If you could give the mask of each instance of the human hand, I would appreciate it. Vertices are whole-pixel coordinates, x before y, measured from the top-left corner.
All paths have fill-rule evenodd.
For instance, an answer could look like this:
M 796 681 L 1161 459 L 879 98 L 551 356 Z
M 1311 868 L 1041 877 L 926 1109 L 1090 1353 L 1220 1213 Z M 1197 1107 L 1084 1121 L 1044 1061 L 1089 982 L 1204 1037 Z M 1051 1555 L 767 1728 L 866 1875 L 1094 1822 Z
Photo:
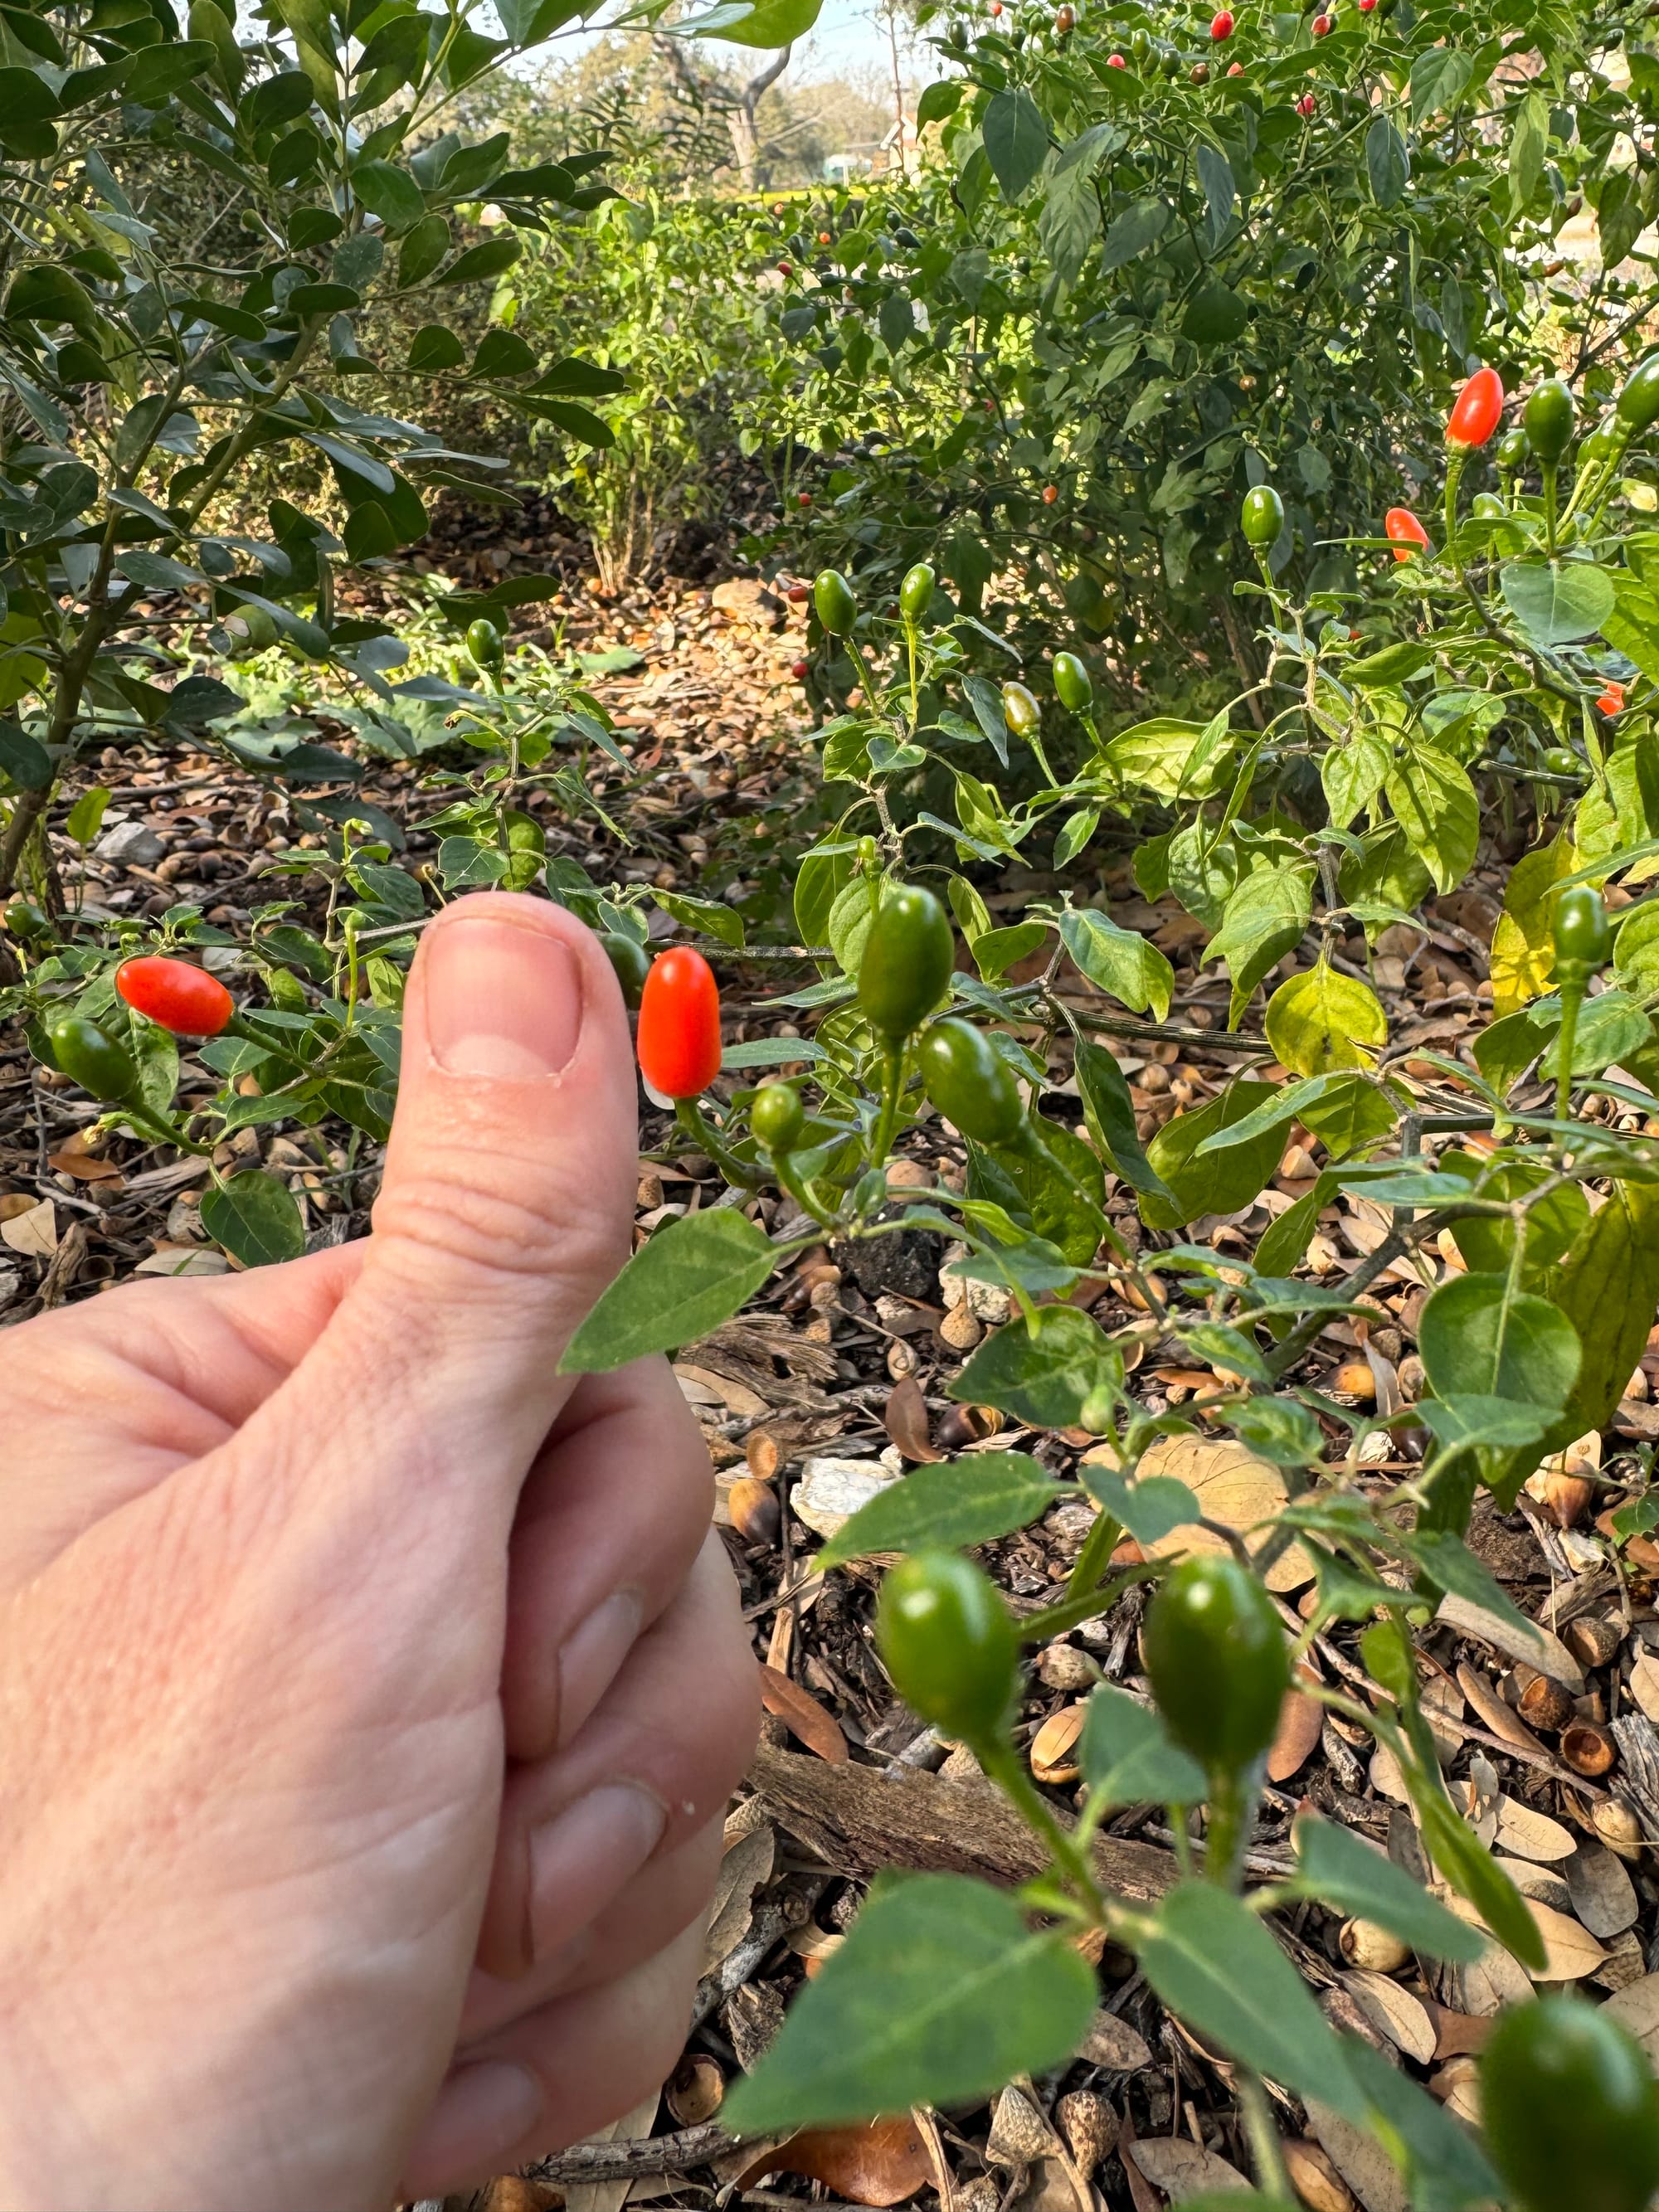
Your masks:
M 755 1736 L 755 1671 L 710 1520 L 708 1455 L 665 1361 L 575 1381 L 556 1371 L 564 1344 L 627 1253 L 635 1182 L 635 1093 L 622 995 L 598 941 L 550 902 L 489 893 L 459 901 L 428 928 L 408 983 L 401 1095 L 370 1239 L 246 1275 L 131 1285 L 0 1335 L 6 1448 L 0 1490 L 0 1693 L 9 1768 L 0 1830 L 0 2200 L 13 2212 L 104 2202 L 120 2212 L 185 2212 L 235 2202 L 251 2212 L 349 2212 L 444 2189 L 547 2152 L 629 2109 L 678 2056 L 726 1800 Z

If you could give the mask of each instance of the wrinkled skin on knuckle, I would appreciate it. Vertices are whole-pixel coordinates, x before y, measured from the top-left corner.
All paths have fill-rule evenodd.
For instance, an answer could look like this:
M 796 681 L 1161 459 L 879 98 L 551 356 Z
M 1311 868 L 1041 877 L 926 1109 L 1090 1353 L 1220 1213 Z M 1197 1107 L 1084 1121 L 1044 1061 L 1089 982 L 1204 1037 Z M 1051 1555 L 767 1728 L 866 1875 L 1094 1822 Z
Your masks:
M 407 1248 L 410 1267 L 422 1268 L 434 1258 L 486 1288 L 493 1279 L 545 1276 L 556 1270 L 561 1281 L 595 1297 L 624 1262 L 628 1249 L 626 1222 L 620 1206 L 605 1203 L 608 1194 L 577 1188 L 573 1178 L 539 1165 L 518 1170 L 505 1162 L 484 1172 L 473 1163 L 465 1170 L 441 1156 L 422 1160 L 383 1194 L 374 1208 L 374 1231 L 384 1264 L 394 1264 L 397 1247 Z

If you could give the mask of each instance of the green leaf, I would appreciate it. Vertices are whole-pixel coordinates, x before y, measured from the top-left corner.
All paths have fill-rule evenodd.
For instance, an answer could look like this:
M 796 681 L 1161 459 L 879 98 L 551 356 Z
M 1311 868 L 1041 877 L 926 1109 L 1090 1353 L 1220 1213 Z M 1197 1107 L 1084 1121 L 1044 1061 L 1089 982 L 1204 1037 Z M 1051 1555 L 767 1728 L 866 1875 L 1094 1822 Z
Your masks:
M 1206 1139 L 1245 1117 L 1279 1096 L 1278 1086 L 1240 1079 L 1200 1109 L 1176 1116 L 1158 1131 L 1148 1148 L 1147 1161 L 1168 1189 L 1168 1200 L 1145 1192 L 1140 1194 L 1140 1215 L 1150 1227 L 1174 1230 L 1203 1213 L 1235 1213 L 1252 1200 L 1276 1171 L 1283 1150 L 1279 1126 L 1276 1121 L 1249 1142 L 1200 1158 L 1194 1157 Z
M 1481 821 L 1479 799 L 1467 770 L 1458 760 L 1426 744 L 1416 744 L 1404 760 L 1393 764 L 1384 779 L 1383 790 L 1412 848 L 1428 868 L 1437 891 L 1453 889 L 1474 864 Z
M 422 375 L 433 374 L 459 366 L 465 359 L 465 347 L 448 327 L 436 324 L 422 326 L 411 340 L 406 365 L 411 373 Z
M 1097 2001 L 1094 1973 L 1061 1934 L 1032 1932 L 1012 1899 L 984 1884 L 953 1875 L 879 1875 L 845 1942 L 797 1997 L 775 2040 L 750 2075 L 734 2085 L 721 2117 L 736 2135 L 750 2136 L 843 2122 L 925 2104 L 954 2105 L 982 2097 L 1020 2073 L 1040 2074 L 1063 2063 L 1080 2044 Z
M 223 1185 L 215 1185 L 204 1194 L 199 1210 L 204 1228 L 227 1252 L 247 1267 L 297 1259 L 306 1249 L 305 1231 L 297 1203 L 284 1183 L 258 1170 L 239 1173 Z
M 1544 1436 L 1550 1425 L 1546 1409 L 1509 1400 L 1471 1392 L 1420 1401 L 1417 1414 L 1439 1443 L 1450 1447 L 1489 1446 L 1502 1449 L 1517 1449 L 1534 1443 Z
M 1171 220 L 1171 209 L 1163 199 L 1150 197 L 1136 201 L 1115 217 L 1105 230 L 1099 267 L 1108 273 L 1127 264 L 1158 240 Z
M 720 1207 L 683 1218 L 665 1227 L 633 1256 L 595 1304 L 558 1363 L 562 1373 L 605 1372 L 647 1354 L 673 1349 L 704 1335 L 735 1314 L 770 1274 L 776 1255 L 765 1232 L 731 1207 Z
M 1418 1813 L 1423 1839 L 1431 1859 L 1447 1882 L 1474 1906 L 1499 1943 L 1534 1972 L 1540 1972 L 1547 1962 L 1544 1947 L 1537 1925 L 1513 1883 L 1449 1802 L 1437 1771 L 1432 1778 L 1408 1759 L 1401 1761 L 1401 1772 Z
M 1121 1689 L 1103 1684 L 1090 1695 L 1079 1748 L 1079 1763 L 1090 1790 L 1104 1808 L 1141 1803 L 1188 1805 L 1202 1802 L 1206 1792 L 1206 1777 L 1199 1764 L 1173 1743 L 1158 1711 Z
M 753 0 L 753 4 L 742 4 L 740 0 L 728 0 L 728 4 L 717 5 L 704 15 L 676 24 L 673 34 L 717 37 L 723 41 L 753 48 L 777 48 L 789 46 L 812 28 L 820 13 L 821 0 Z
M 1039 1429 L 1076 1425 L 1088 1401 L 1100 1392 L 1114 1397 L 1121 1390 L 1124 1372 L 1121 1353 L 1090 1316 L 1067 1305 L 1037 1308 L 1030 1324 L 1022 1316 L 994 1334 L 973 1352 L 949 1389 L 949 1395 L 963 1402 L 986 1404 Z
M 1422 1310 L 1418 1345 L 1429 1382 L 1437 1397 L 1468 1393 L 1506 1398 L 1555 1410 L 1564 1407 L 1578 1376 L 1583 1354 L 1577 1329 L 1559 1307 L 1540 1297 L 1513 1291 L 1506 1276 L 1468 1273 L 1454 1278 L 1433 1292 Z
M 1333 827 L 1345 830 L 1364 809 L 1369 806 L 1380 791 L 1392 757 L 1390 745 L 1380 732 L 1363 728 L 1357 729 L 1346 743 L 1331 746 L 1321 758 L 1321 776 Z
M 1137 1131 L 1133 1104 L 1123 1072 L 1111 1053 L 1079 1035 L 1074 1043 L 1074 1071 L 1086 1127 L 1096 1147 L 1133 1190 L 1174 1204 L 1172 1194 L 1149 1162 Z
M 973 942 L 972 951 L 981 977 L 991 982 L 1048 940 L 1048 926 L 1042 921 L 1031 921 L 1001 928 L 994 928 L 981 933 Z
M 1202 1517 L 1203 1508 L 1187 1485 L 1171 1477 L 1147 1476 L 1133 1481 L 1103 1465 L 1085 1462 L 1078 1467 L 1078 1477 L 1103 1509 L 1145 1548 L 1154 1546 L 1176 1528 L 1192 1525 Z
M 1313 1414 L 1298 1401 L 1278 1396 L 1255 1397 L 1228 1413 L 1227 1419 L 1242 1443 L 1257 1455 L 1281 1468 L 1307 1467 L 1322 1458 L 1326 1446 L 1323 1433 Z
M 1413 63 L 1408 86 L 1413 122 L 1419 126 L 1436 113 L 1453 108 L 1473 77 L 1474 65 L 1468 55 L 1455 47 L 1434 46 L 1419 53 Z
M 1225 960 L 1233 984 L 1231 1018 L 1235 1023 L 1251 991 L 1281 958 L 1297 949 L 1310 919 L 1314 870 L 1310 865 L 1290 866 L 1267 866 L 1255 869 L 1227 899 L 1221 927 L 1203 951 L 1203 961 Z
M 1292 1827 L 1298 1869 L 1293 1885 L 1296 1893 L 1317 1899 L 1342 1914 L 1371 1920 L 1429 1956 L 1472 1964 L 1486 1948 L 1484 1938 L 1428 1893 L 1419 1882 L 1362 1838 L 1328 1820 L 1303 1814 Z
M 45 790 L 50 787 L 53 775 L 52 757 L 40 742 L 15 722 L 0 720 L 0 769 L 17 788 L 24 790 Z
M 1343 2050 L 1299 1975 L 1260 1919 L 1237 1898 L 1207 1881 L 1185 1881 L 1162 1899 L 1149 1930 L 1136 1940 L 1138 1960 L 1157 1995 L 1203 2038 L 1301 2097 L 1317 2097 L 1358 2126 L 1365 2124 L 1365 2102 L 1346 2068 Z
M 996 92 L 986 107 L 981 129 L 984 150 L 1004 198 L 1011 203 L 1021 199 L 1045 163 L 1048 150 L 1048 131 L 1042 112 L 1028 92 L 1022 88 Z
M 1230 343 L 1240 337 L 1249 325 L 1249 311 L 1245 299 L 1224 283 L 1210 283 L 1200 289 L 1188 304 L 1182 322 L 1182 335 L 1195 343 L 1205 346 Z
M 80 795 L 71 808 L 64 826 L 67 834 L 72 842 L 83 847 L 90 845 L 96 837 L 112 795 L 108 788 L 100 785 L 91 787 Z
M 1150 1012 L 1158 1022 L 1165 1019 L 1174 987 L 1173 969 L 1163 951 L 1137 933 L 1121 928 L 1097 909 L 1067 908 L 1060 917 L 1060 935 L 1079 970 L 1134 1012 Z
M 1535 644 L 1552 647 L 1582 640 L 1593 635 L 1615 610 L 1616 594 L 1612 577 L 1602 568 L 1582 561 L 1517 560 L 1506 562 L 1499 573 L 1500 590 L 1520 626 Z
M 426 216 L 426 202 L 422 190 L 410 173 L 383 159 L 359 162 L 351 173 L 352 188 L 361 202 L 384 222 L 388 233 L 395 237 L 410 230 Z
M 1365 142 L 1366 170 L 1372 196 L 1381 208 L 1395 206 L 1403 196 L 1409 174 L 1409 162 L 1406 144 L 1394 122 L 1385 114 L 1379 113 L 1374 118 L 1367 131 Z
M 466 248 L 445 269 L 435 282 L 445 288 L 495 278 L 518 260 L 521 249 L 516 236 L 486 240 Z
M 919 131 L 956 112 L 962 99 L 962 84 L 958 80 L 942 80 L 930 83 L 922 92 L 917 104 L 915 114 L 916 127 Z
M 1349 2070 L 1405 2152 L 1412 2203 L 1419 2212 L 1463 2212 L 1463 2208 L 1487 2207 L 1502 2197 L 1502 2188 L 1471 2131 L 1401 2069 L 1357 2037 L 1343 2039 Z
M 931 1546 L 961 1549 L 980 1545 L 1027 1526 L 1055 1502 L 1060 1493 L 1054 1477 L 1027 1454 L 989 1453 L 916 1468 L 899 1482 L 882 1491 L 856 1511 L 817 1555 L 821 1571 L 877 1552 L 908 1552 Z

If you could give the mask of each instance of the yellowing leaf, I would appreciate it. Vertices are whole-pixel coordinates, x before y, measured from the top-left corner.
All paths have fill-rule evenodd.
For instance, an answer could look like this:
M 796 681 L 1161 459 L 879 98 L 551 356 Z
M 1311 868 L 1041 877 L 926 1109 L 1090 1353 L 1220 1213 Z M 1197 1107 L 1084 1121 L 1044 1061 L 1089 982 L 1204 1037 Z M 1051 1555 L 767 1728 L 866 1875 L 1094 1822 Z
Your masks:
M 1514 867 L 1506 889 L 1503 911 L 1494 932 L 1490 958 L 1495 1018 L 1514 1012 L 1550 988 L 1553 963 L 1550 910 L 1557 881 L 1580 864 L 1578 855 L 1565 836 L 1558 836 L 1547 848 L 1527 854 Z
M 1366 1068 L 1387 1038 L 1387 1019 L 1379 1000 L 1364 981 L 1339 974 L 1322 958 L 1314 969 L 1291 976 L 1275 990 L 1266 1010 L 1265 1024 L 1268 1041 L 1281 1062 L 1296 1075 L 1309 1077 L 1338 1070 Z

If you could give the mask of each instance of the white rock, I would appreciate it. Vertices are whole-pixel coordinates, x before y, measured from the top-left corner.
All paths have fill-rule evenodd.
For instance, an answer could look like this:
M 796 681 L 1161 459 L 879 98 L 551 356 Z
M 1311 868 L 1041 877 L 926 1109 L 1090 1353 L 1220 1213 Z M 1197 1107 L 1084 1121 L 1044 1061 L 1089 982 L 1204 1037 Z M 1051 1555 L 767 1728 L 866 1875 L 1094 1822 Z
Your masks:
M 167 848 L 161 838 L 140 821 L 124 822 L 108 830 L 94 847 L 94 858 L 111 865 L 152 866 L 164 856 Z
M 808 1458 L 790 1494 L 790 1508 L 802 1522 L 825 1539 L 836 1534 L 855 1511 L 900 1478 L 899 1470 L 888 1468 L 879 1459 L 824 1457 Z

